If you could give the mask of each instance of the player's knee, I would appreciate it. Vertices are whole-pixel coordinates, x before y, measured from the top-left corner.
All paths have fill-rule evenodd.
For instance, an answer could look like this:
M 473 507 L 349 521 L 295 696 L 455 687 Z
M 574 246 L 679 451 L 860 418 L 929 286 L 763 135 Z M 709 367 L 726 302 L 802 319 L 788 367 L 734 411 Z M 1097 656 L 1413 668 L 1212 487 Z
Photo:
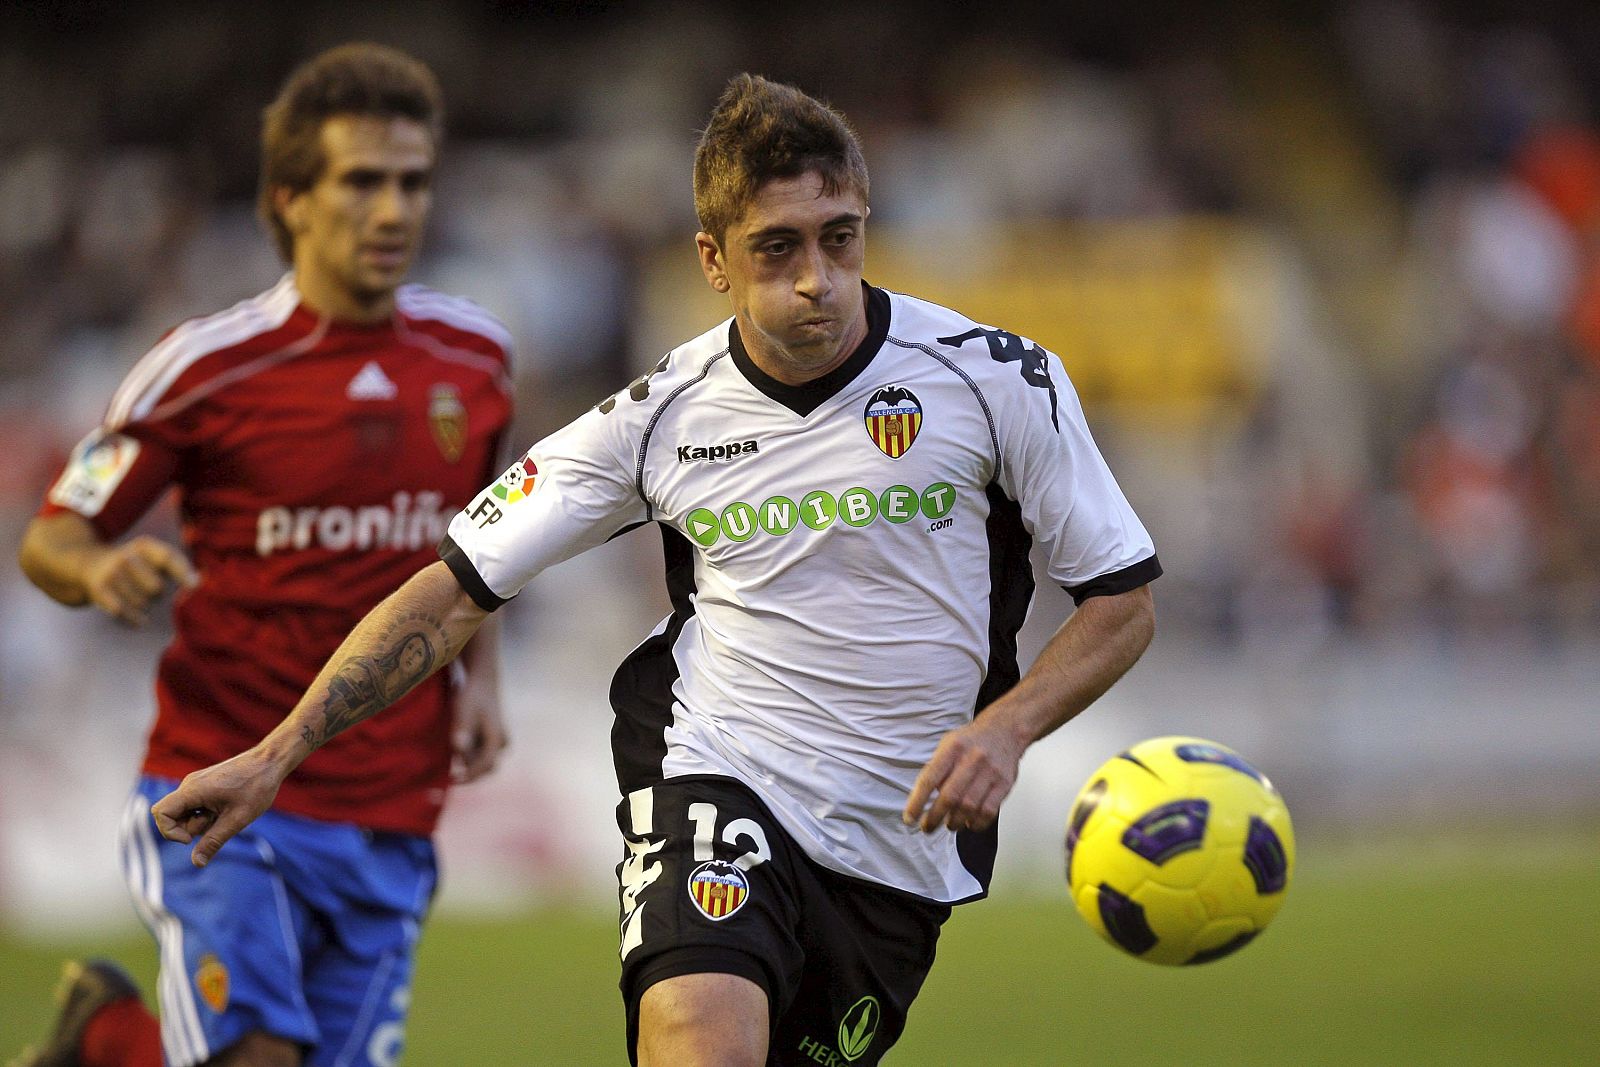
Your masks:
M 208 1061 L 205 1067 L 301 1067 L 303 1057 L 300 1047 L 295 1043 L 283 1038 L 261 1032 L 254 1032 L 246 1035 L 212 1060 Z
M 639 1067 L 761 1067 L 766 1061 L 769 1024 L 766 992 L 749 979 L 727 974 L 696 974 L 667 979 L 652 986 L 640 998 Z

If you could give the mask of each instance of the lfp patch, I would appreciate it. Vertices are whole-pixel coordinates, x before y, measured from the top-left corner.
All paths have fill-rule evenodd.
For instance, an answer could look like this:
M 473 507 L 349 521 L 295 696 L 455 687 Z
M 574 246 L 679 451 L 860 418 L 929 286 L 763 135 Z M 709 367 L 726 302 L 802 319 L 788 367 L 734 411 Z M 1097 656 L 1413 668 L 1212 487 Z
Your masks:
M 689 894 L 700 912 L 713 921 L 720 921 L 729 917 L 739 910 L 749 896 L 749 883 L 745 873 L 731 862 L 713 860 L 701 864 L 690 874 L 687 885 Z
M 61 476 L 49 492 L 48 498 L 52 503 L 91 518 L 99 514 L 137 459 L 140 449 L 139 441 L 119 433 L 96 430 L 83 439 L 74 450 L 71 458 Z
M 531 456 L 525 456 L 522 460 L 501 476 L 491 488 L 492 495 L 508 504 L 514 504 L 532 494 L 538 473 L 538 469 Z
M 919 433 L 923 417 L 923 410 L 916 396 L 903 386 L 894 385 L 878 389 L 868 401 L 863 415 L 867 432 L 876 447 L 891 459 L 898 459 L 908 451 Z

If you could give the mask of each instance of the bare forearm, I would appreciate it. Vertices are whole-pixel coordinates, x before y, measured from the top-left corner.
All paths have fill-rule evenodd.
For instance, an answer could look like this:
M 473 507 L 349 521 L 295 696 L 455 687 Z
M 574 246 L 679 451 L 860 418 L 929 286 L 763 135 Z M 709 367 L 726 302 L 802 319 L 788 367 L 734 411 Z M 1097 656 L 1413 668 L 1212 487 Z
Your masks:
M 499 694 L 501 625 L 498 614 L 489 614 L 460 653 L 461 664 L 467 674 L 467 685 L 484 688 L 489 692 Z
M 443 563 L 436 563 L 420 572 L 368 614 L 339 647 L 293 711 L 259 746 L 285 776 L 310 754 L 347 729 L 386 708 L 456 656 L 488 615 L 473 603 Z
M 1135 664 L 1148 646 L 1154 634 L 1154 609 L 1152 593 L 1147 586 L 1114 596 L 1096 597 L 1086 600 L 1051 638 L 1033 665 L 1014 688 L 984 714 L 998 716 L 1024 747 L 1056 730 L 1092 704 Z
M 83 606 L 90 600 L 85 578 L 91 562 L 108 550 L 95 535 L 88 521 L 78 515 L 68 512 L 34 519 L 27 528 L 20 547 L 18 557 L 20 568 L 34 585 L 58 602 L 68 606 Z

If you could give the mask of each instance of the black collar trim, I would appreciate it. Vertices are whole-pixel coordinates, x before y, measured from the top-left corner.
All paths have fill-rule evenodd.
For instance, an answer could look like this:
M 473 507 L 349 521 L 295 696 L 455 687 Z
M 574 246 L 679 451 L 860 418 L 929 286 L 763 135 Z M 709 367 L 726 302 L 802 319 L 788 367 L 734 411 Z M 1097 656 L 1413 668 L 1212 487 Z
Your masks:
M 844 362 L 821 377 L 798 385 L 788 385 L 773 378 L 758 367 L 750 357 L 742 341 L 736 319 L 729 324 L 729 349 L 734 364 L 751 384 L 766 396 L 805 417 L 847 386 L 867 367 L 884 343 L 890 326 L 891 306 L 888 294 L 863 282 L 866 303 L 867 335 Z

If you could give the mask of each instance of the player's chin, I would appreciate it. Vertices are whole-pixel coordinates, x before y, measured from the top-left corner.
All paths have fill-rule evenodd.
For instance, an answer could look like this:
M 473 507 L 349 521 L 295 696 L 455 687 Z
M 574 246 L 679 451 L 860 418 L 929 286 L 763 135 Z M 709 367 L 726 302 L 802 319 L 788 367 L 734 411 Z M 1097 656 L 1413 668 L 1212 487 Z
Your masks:
M 404 267 L 377 269 L 368 267 L 357 271 L 350 282 L 351 289 L 355 295 L 364 300 L 388 298 L 404 281 L 409 265 Z
M 840 338 L 839 331 L 833 323 L 813 326 L 809 325 L 793 328 L 788 333 L 786 347 L 789 352 L 797 356 L 809 356 L 819 358 L 830 358 L 837 353 Z

